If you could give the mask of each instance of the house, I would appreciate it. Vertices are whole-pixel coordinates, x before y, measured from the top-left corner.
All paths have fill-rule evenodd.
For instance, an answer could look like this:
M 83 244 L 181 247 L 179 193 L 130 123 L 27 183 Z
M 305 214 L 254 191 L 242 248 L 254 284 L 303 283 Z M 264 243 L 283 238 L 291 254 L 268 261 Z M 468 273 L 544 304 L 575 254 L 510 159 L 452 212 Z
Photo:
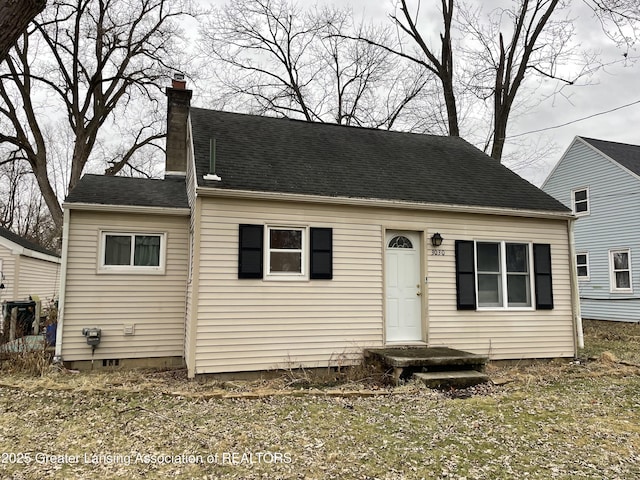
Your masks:
M 577 136 L 572 142 L 544 183 L 543 190 L 571 208 L 577 218 L 575 225 L 575 257 L 582 314 L 583 318 L 640 322 L 640 146 L 619 143 Z
M 189 376 L 286 368 L 346 365 L 360 360 L 364 348 L 391 345 L 446 346 L 489 355 L 494 359 L 574 357 L 582 335 L 572 273 L 570 232 L 573 216 L 569 209 L 460 138 L 412 134 L 238 114 L 190 107 L 191 92 L 178 80 L 167 91 L 169 106 L 165 180 L 85 176 L 64 202 L 63 283 L 56 356 L 79 369 L 96 360 L 95 366 L 173 365 L 186 364 Z
M 19 236 L 5 228 L 0 227 L 0 262 L 1 282 L 4 288 L 0 289 L 0 302 L 25 300 L 31 297 L 38 297 L 42 300 L 48 300 L 57 299 L 60 283 L 61 261 L 59 255 Z

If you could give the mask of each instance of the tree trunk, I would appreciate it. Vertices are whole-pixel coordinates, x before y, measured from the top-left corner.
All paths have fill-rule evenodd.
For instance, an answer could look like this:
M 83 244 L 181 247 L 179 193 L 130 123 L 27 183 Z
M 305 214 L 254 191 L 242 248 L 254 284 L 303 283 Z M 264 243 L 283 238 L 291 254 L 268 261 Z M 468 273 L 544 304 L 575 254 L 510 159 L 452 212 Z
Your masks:
M 26 30 L 27 26 L 35 16 L 43 10 L 47 0 L 0 0 L 0 63 L 4 60 L 10 49 L 22 33 Z
M 492 147 L 491 156 L 493 158 L 499 162 L 501 162 L 503 151 L 504 146 L 506 138 L 506 133 L 507 127 L 508 115 L 495 115 L 494 136 Z
M 449 136 L 460 136 L 455 94 L 454 91 L 452 78 L 443 77 L 442 80 L 444 98 L 447 112 L 448 125 Z
M 43 168 L 40 168 L 30 161 L 32 169 L 41 192 L 53 220 L 56 226 L 61 229 L 63 222 L 63 212 L 55 192 L 52 187 L 47 175 L 46 167 L 46 163 L 42 161 Z

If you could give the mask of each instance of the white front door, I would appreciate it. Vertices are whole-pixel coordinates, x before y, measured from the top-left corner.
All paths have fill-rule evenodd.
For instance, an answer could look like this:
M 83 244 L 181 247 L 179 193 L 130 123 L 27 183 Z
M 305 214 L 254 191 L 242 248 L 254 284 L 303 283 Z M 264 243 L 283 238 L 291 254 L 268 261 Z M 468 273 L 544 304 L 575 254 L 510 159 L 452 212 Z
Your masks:
M 423 340 L 422 329 L 421 301 L 420 246 L 419 235 L 415 232 L 393 231 L 387 231 L 385 241 L 386 320 L 386 342 L 414 342 Z

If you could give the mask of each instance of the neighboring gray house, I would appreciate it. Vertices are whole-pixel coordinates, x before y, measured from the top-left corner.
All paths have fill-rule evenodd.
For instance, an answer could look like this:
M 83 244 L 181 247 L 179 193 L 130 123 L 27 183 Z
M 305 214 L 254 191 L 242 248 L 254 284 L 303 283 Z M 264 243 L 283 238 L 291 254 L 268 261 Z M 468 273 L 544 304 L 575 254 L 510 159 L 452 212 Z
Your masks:
M 640 321 L 640 146 L 626 144 L 581 137 L 576 137 L 542 186 L 543 190 L 571 208 L 577 217 L 574 233 L 575 238 L 576 264 L 583 318 L 636 322 Z

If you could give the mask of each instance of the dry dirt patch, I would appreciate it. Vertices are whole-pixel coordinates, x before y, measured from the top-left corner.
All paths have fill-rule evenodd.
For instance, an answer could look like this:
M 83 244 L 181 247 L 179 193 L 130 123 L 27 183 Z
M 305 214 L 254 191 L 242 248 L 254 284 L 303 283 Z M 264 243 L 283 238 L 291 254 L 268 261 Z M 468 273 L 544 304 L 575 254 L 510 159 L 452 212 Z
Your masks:
M 599 347 L 612 355 L 599 355 L 597 360 L 488 369 L 499 386 L 484 386 L 462 391 L 431 391 L 411 382 L 396 388 L 372 380 L 370 375 L 323 384 L 315 379 L 290 373 L 276 379 L 247 382 L 187 381 L 184 372 L 115 372 L 107 374 L 75 374 L 53 369 L 38 377 L 5 372 L 0 381 L 0 477 L 18 479 L 218 478 L 461 479 L 640 478 L 640 369 L 616 362 L 634 350 L 627 345 L 621 354 L 615 348 L 619 341 L 596 337 Z

